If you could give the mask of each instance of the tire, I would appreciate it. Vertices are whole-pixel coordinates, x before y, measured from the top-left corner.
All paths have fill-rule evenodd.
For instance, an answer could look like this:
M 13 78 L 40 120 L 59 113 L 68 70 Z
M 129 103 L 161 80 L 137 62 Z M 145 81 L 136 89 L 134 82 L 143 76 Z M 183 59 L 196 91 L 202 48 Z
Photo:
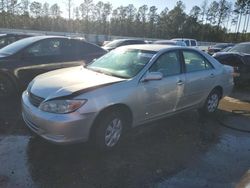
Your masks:
M 124 116 L 119 112 L 111 111 L 111 112 L 103 114 L 99 119 L 97 122 L 94 136 L 95 144 L 98 150 L 103 151 L 111 150 L 117 147 L 125 131 L 126 124 L 125 121 Z
M 221 92 L 219 90 L 215 89 L 211 91 L 206 100 L 205 103 L 201 109 L 198 110 L 204 114 L 214 114 L 212 113 L 216 112 L 217 108 L 218 108 L 219 102 L 221 98 Z
M 16 94 L 17 91 L 14 84 L 11 79 L 10 80 L 7 76 L 0 74 L 0 98 L 7 98 L 13 96 L 15 94 Z

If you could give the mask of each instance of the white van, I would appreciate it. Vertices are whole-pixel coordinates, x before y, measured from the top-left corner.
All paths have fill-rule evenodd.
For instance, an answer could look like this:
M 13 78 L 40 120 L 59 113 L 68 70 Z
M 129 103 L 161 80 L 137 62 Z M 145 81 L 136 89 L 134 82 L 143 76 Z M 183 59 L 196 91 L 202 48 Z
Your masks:
M 170 40 L 178 41 L 182 41 L 186 43 L 186 46 L 191 47 L 198 48 L 198 44 L 196 40 L 195 39 L 181 38 L 175 38 Z

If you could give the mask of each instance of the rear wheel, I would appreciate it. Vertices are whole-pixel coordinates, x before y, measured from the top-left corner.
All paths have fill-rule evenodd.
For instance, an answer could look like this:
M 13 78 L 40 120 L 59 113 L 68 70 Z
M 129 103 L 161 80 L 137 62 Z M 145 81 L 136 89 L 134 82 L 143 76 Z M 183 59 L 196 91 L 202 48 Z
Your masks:
M 125 131 L 125 120 L 123 116 L 120 112 L 111 111 L 110 113 L 106 113 L 101 116 L 97 122 L 96 128 L 95 131 L 95 143 L 99 150 L 110 150 L 116 147 L 119 143 Z
M 208 95 L 208 96 L 204 105 L 200 110 L 202 112 L 207 114 L 211 114 L 215 112 L 217 110 L 219 103 L 219 102 L 221 98 L 221 92 L 219 90 L 215 89 Z
M 11 82 L 13 81 L 6 76 L 1 74 L 0 75 L 0 98 L 6 98 L 12 96 L 16 93 L 16 89 L 13 82 Z

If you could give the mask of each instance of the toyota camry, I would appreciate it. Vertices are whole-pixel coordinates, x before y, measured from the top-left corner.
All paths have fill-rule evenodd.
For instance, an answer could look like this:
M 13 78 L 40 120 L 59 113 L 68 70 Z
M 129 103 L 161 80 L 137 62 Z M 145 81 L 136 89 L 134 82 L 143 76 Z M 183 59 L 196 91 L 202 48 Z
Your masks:
M 81 66 L 56 70 L 37 76 L 29 85 L 27 89 L 22 96 L 23 118 L 29 128 L 37 134 L 49 141 L 60 144 L 79 142 L 90 140 L 101 149 L 107 150 L 116 147 L 126 131 L 139 125 L 175 114 L 184 110 L 197 109 L 205 113 L 211 113 L 215 112 L 220 101 L 224 96 L 229 94 L 233 86 L 233 68 L 229 66 L 221 64 L 211 56 L 201 51 L 192 48 L 161 45 L 133 45 L 118 48 L 110 52 L 86 66 Z

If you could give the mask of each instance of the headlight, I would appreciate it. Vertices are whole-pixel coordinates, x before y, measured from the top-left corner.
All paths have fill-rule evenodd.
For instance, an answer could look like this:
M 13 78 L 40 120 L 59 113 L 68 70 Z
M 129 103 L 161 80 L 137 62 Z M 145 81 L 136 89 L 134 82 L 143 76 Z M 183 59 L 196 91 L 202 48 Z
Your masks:
M 30 92 L 31 88 L 32 87 L 34 83 L 34 78 L 29 84 L 26 90 L 29 92 Z
M 47 101 L 40 104 L 39 109 L 46 112 L 62 114 L 69 113 L 77 110 L 78 109 L 88 101 L 86 100 L 53 100 L 51 101 Z

